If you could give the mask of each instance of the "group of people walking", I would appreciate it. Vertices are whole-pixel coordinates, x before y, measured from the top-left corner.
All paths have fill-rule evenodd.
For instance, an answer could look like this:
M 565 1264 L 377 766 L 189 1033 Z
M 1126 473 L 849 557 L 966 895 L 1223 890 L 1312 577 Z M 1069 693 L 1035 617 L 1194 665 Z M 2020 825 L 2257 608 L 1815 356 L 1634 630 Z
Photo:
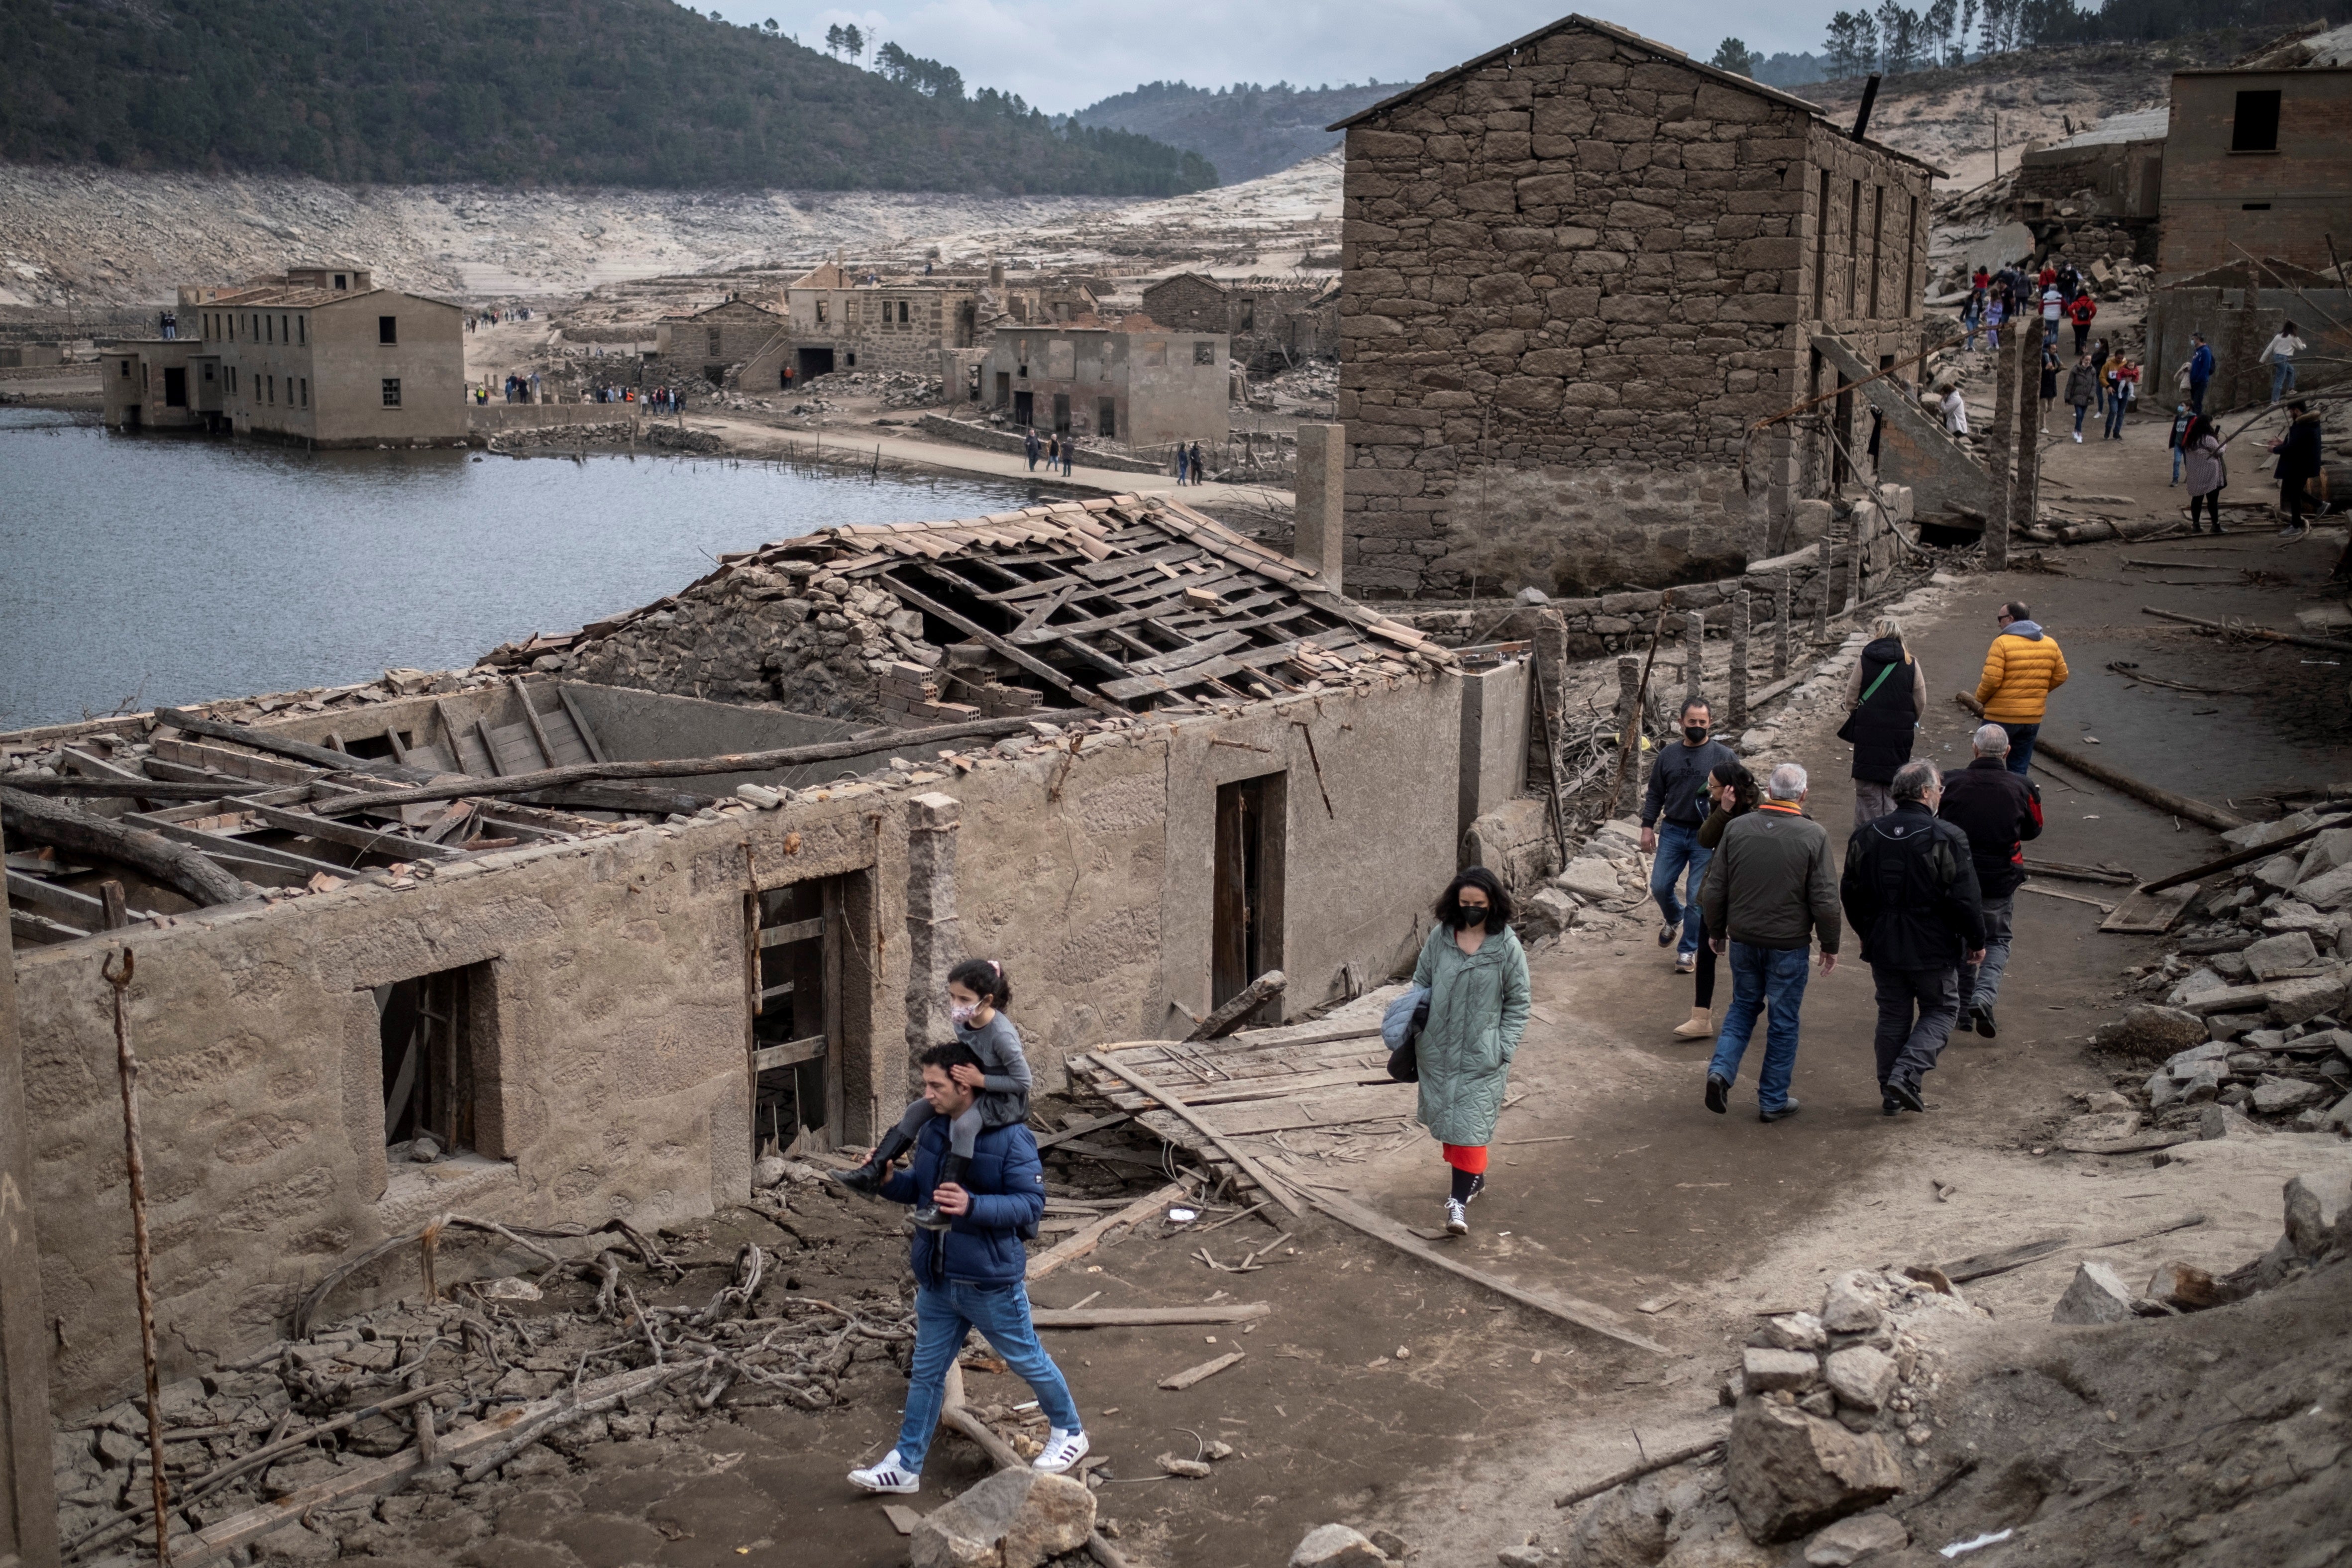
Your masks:
M 2192 533 L 2226 531 L 2220 512 L 2221 492 L 2228 486 L 2228 442 L 2213 418 L 2183 403 L 2177 407 L 2168 444 L 2172 454 L 2172 485 L 2188 485 Z M 2278 486 L 2279 538 L 2289 540 L 2301 538 L 2309 531 L 2305 510 L 2311 503 L 2310 486 L 2324 473 L 2321 419 L 2304 400 L 2297 399 L 2287 403 L 2288 428 L 2265 448 L 2276 457 L 2274 475 Z
M 1836 969 L 1844 926 L 1855 929 L 1876 988 L 1875 1074 L 1885 1113 L 1924 1112 L 1923 1081 L 1961 1020 L 1989 1039 L 2009 954 L 2012 896 L 2023 880 L 2022 844 L 2042 831 L 2041 800 L 2026 773 L 2050 694 L 2069 677 L 2062 651 L 2019 601 L 2001 606 L 1977 695 L 1987 721 L 1973 736 L 1970 764 L 1948 774 L 1910 754 L 1927 696 L 1924 672 L 1894 618 L 1882 617 L 1847 679 L 1848 720 L 1840 737 L 1853 745 L 1854 820 L 1841 873 L 1832 862 L 1829 832 L 1803 810 L 1811 782 L 1802 766 L 1783 762 L 1760 780 L 1712 735 L 1707 704 L 1694 696 L 1683 707 L 1681 743 L 1661 748 L 1642 808 L 1643 848 L 1656 850 L 1650 889 L 1663 916 L 1657 941 L 1696 981 L 1692 1015 L 1672 1030 L 1679 1038 L 1714 1040 L 1703 1100 L 1722 1114 L 1761 1013 L 1769 1017 L 1758 1085 L 1759 1117 L 1769 1124 L 1797 1113 L 1790 1091 L 1812 952 L 1824 977 Z M 1717 956 L 1727 961 L 1734 993 L 1717 1029 L 1713 1011 Z
M 1174 455 L 1175 476 L 1180 486 L 1198 486 L 1206 483 L 1202 454 L 1199 444 L 1196 440 L 1188 447 L 1182 443 L 1177 444 Z
M 1024 432 L 1024 448 L 1030 471 L 1034 472 L 1042 454 L 1049 476 L 1058 466 L 1065 477 L 1068 476 L 1074 469 L 1076 443 L 1074 435 L 1057 432 L 1042 439 L 1034 425 Z
M 2020 266 L 2004 267 L 1998 272 L 1978 267 L 1959 311 L 1966 351 L 1975 351 L 1981 332 L 1988 352 L 2000 349 L 2000 332 L 2005 324 L 2014 328 L 2035 314 L 2042 318 L 2044 345 L 2055 345 L 2063 323 L 2073 323 L 2076 355 L 2086 351 L 2091 324 L 2097 315 L 2099 307 L 2085 277 L 2070 264 L 2054 257 L 2046 261 L 2037 273 Z
M 529 308 L 496 308 L 468 313 L 464 319 L 465 329 L 469 333 L 497 325 L 518 321 L 527 321 L 532 319 L 532 312 Z

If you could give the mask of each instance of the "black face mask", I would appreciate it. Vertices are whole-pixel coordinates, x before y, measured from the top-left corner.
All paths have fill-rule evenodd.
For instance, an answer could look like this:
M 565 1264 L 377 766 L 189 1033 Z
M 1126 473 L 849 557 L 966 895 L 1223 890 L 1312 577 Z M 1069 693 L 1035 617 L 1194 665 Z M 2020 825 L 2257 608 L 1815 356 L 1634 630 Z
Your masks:
M 1708 728 L 1705 727 L 1685 726 L 1683 731 L 1685 740 L 1690 744 L 1695 746 L 1704 744 L 1709 733 Z
M 1469 906 L 1457 904 L 1454 922 L 1457 928 L 1466 929 L 1484 926 L 1491 911 L 1486 906 Z

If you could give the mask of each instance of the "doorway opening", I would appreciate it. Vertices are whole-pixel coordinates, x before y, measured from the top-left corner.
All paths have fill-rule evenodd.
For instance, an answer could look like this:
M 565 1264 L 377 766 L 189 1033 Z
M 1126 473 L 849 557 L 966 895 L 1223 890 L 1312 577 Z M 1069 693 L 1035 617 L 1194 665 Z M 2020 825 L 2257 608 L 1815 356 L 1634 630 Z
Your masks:
M 503 1158 L 495 1105 L 487 1103 L 480 1085 L 495 1080 L 495 1054 L 487 1020 L 490 989 L 488 963 L 426 974 L 373 988 L 379 1014 L 386 1145 L 404 1145 L 429 1134 L 446 1154 L 467 1150 Z
M 1034 392 L 1025 390 L 1013 392 L 1013 423 L 1024 427 L 1031 427 L 1034 423 Z
M 184 368 L 173 367 L 164 370 L 164 402 L 166 407 L 184 408 L 188 406 L 186 382 L 186 372 Z
M 754 1155 L 803 1146 L 835 1147 L 864 1132 L 877 1113 L 862 1051 L 871 1031 L 864 1000 L 870 990 L 863 946 L 854 935 L 871 920 L 865 873 L 795 883 L 746 897 L 748 1044 Z
M 802 347 L 797 350 L 797 378 L 803 384 L 816 377 L 832 373 L 835 368 L 835 350 L 829 347 Z
M 1286 774 L 1276 773 L 1219 786 L 1215 808 L 1212 946 L 1212 1007 L 1223 1006 L 1260 975 L 1283 966 Z M 1260 1011 L 1279 1018 L 1277 998 Z M 1244 1022 L 1269 1021 L 1256 1017 Z

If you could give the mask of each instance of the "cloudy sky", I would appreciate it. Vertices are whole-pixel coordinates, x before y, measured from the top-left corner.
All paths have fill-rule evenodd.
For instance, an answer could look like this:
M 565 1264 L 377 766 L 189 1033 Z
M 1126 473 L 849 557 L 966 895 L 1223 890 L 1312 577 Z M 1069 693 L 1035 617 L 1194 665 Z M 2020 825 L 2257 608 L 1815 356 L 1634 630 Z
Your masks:
M 798 0 L 698 0 L 739 24 L 772 18 L 804 44 L 820 47 L 829 25 L 854 22 L 876 45 L 887 41 L 960 68 L 969 84 L 1013 90 L 1048 112 L 1067 112 L 1154 78 L 1219 87 L 1239 80 L 1300 84 L 1414 80 L 1533 30 L 1574 8 L 1574 0 L 899 0 L 869 9 L 807 4 Z M 1590 11 L 1705 58 L 1728 33 L 1763 53 L 1818 51 L 1824 20 L 1839 4 L 1822 0 L 1759 11 L 1727 0 L 1647 0 L 1637 8 Z

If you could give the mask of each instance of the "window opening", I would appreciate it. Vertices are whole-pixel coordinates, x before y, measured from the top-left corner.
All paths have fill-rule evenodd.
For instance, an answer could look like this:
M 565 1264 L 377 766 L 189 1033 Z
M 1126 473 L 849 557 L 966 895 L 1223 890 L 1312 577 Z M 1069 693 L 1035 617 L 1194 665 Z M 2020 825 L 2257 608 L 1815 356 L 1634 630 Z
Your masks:
M 2233 152 L 2278 151 L 2282 94 L 2280 89 L 2242 90 L 2236 93 L 2231 149 Z
M 1194 344 L 1193 361 L 1196 366 L 1213 366 L 1215 362 L 1214 342 L 1211 340 L 1201 340 Z
M 402 406 L 401 383 L 399 378 L 386 378 L 382 381 L 383 407 L 396 408 Z
M 1097 433 L 1105 439 L 1116 439 L 1118 435 L 1118 426 L 1115 400 L 1110 398 L 1097 399 Z
M 391 316 L 379 317 L 379 343 L 385 345 L 393 345 L 397 343 L 396 326 L 396 317 Z
M 385 1143 L 389 1145 L 407 1145 L 421 1134 L 430 1134 L 446 1153 L 478 1147 L 477 1048 L 470 1019 L 476 975 L 485 965 L 433 973 L 373 988 L 380 1017 Z

